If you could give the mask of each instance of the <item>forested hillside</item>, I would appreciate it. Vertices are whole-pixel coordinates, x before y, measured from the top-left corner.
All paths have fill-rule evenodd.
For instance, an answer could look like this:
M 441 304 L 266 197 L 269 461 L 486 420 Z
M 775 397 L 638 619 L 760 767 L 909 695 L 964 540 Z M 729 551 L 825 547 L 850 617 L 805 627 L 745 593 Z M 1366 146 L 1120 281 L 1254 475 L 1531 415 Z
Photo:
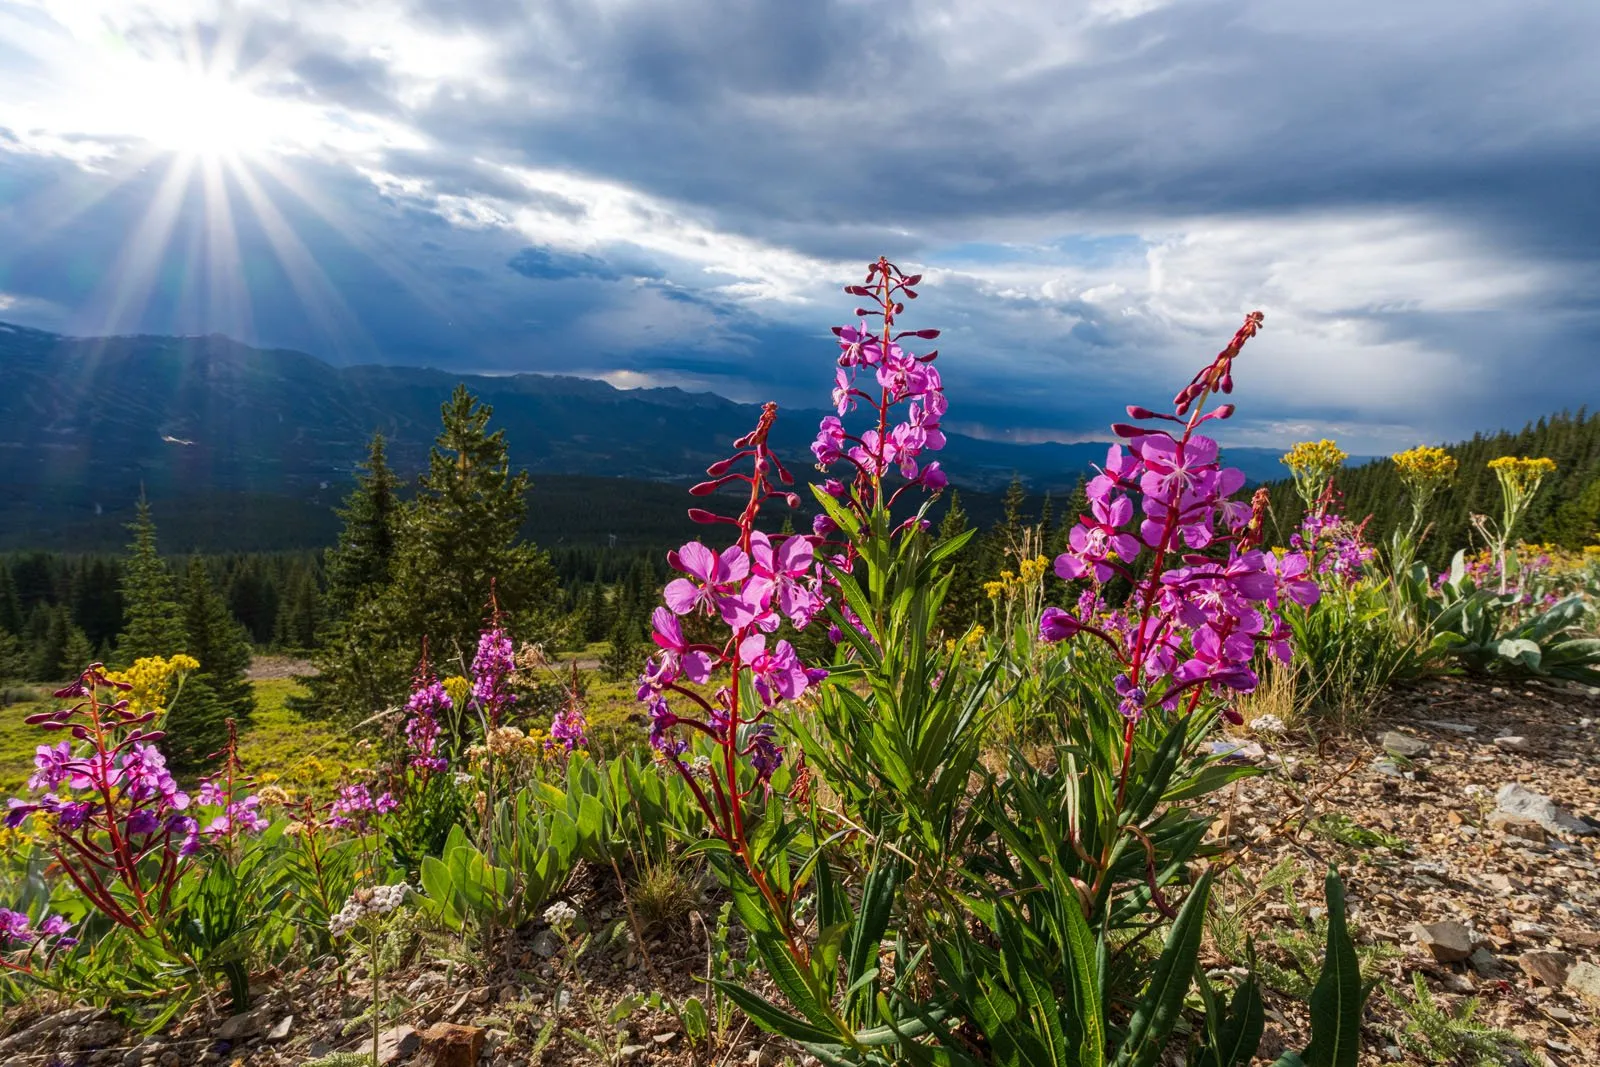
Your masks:
M 1557 470 L 1546 478 L 1533 500 L 1519 532 L 1522 540 L 1577 549 L 1600 540 L 1600 416 L 1580 407 L 1576 413 L 1560 412 L 1514 431 L 1475 434 L 1471 440 L 1444 446 L 1459 462 L 1454 486 L 1434 497 L 1428 517 L 1432 525 L 1422 556 L 1436 567 L 1446 562 L 1455 549 L 1475 542 L 1471 514 L 1496 514 L 1501 492 L 1488 462 L 1500 456 L 1547 457 L 1555 462 Z M 1345 500 L 1344 513 L 1356 521 L 1371 514 L 1371 528 L 1383 532 L 1401 524 L 1410 507 L 1393 461 L 1384 458 L 1346 469 L 1336 480 Z M 1288 480 L 1273 483 L 1272 502 L 1277 525 L 1285 535 L 1297 525 L 1303 509 Z

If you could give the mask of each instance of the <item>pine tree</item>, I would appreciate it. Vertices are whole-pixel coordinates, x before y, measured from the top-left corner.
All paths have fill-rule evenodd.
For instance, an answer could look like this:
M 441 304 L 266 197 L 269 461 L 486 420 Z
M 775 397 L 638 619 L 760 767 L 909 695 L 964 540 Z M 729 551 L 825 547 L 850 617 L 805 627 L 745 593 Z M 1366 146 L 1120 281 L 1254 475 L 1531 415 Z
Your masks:
M 315 575 L 309 567 L 298 565 L 290 573 L 285 597 L 277 612 L 273 640 L 280 648 L 301 651 L 313 649 L 318 641 L 323 601 Z
M 118 569 L 114 560 L 98 557 L 86 557 L 78 561 L 70 576 L 70 611 L 73 622 L 82 628 L 91 646 L 99 646 L 114 641 L 123 624 L 123 608 Z
M 185 635 L 183 617 L 175 596 L 172 576 L 157 552 L 156 531 L 148 502 L 141 496 L 135 521 L 128 527 L 134 535 L 122 576 L 122 594 L 124 606 L 124 629 L 118 639 L 118 660 L 123 666 L 148 656 L 170 656 L 184 649 Z
M 0 680 L 16 680 L 25 678 L 28 674 L 28 657 L 19 637 L 10 631 L 0 630 Z
M 593 643 L 603 640 L 612 627 L 613 619 L 608 611 L 605 586 L 597 579 L 588 586 L 583 603 L 582 612 L 582 635 L 585 643 Z
M 429 471 L 421 478 L 417 497 L 405 507 L 392 566 L 393 580 L 383 600 L 391 628 L 415 648 L 425 634 L 442 655 L 457 647 L 469 655 L 490 605 L 491 589 L 508 622 L 526 639 L 536 639 L 551 623 L 559 585 L 547 557 L 518 536 L 526 513 L 530 481 L 526 472 L 512 472 L 503 430 L 487 431 L 492 408 L 481 404 L 461 385 L 442 409 L 443 428 L 430 455 Z
M 637 619 L 629 616 L 625 611 L 619 610 L 608 638 L 610 646 L 600 665 L 602 675 L 609 681 L 623 681 L 637 676 L 641 670 L 643 657 L 640 647 L 640 626 Z
M 246 632 L 228 611 L 225 603 L 214 587 L 203 559 L 191 556 L 184 586 L 184 615 L 186 638 L 183 650 L 201 664 L 191 680 L 202 680 L 224 712 L 242 723 L 248 722 L 255 709 L 254 691 L 247 677 L 252 651 Z
M 73 677 L 95 661 L 94 647 L 84 630 L 78 626 L 69 624 L 62 652 L 62 671 L 60 676 L 64 678 Z
M 375 433 L 370 443 L 367 461 L 358 466 L 356 485 L 337 512 L 344 524 L 336 547 L 327 558 L 327 591 L 324 600 L 324 609 L 332 621 L 343 619 L 361 598 L 388 585 L 394 550 L 400 506 L 395 479 L 387 464 L 385 439 L 382 433 Z
M 247 557 L 231 570 L 226 585 L 226 596 L 230 612 L 249 631 L 252 641 L 263 646 L 274 641 L 278 619 L 279 597 L 278 585 L 258 557 Z
M 72 673 L 66 657 L 72 628 L 67 611 L 61 606 L 41 603 L 34 611 L 28 626 L 29 647 L 28 660 L 28 676 L 35 681 L 60 681 Z

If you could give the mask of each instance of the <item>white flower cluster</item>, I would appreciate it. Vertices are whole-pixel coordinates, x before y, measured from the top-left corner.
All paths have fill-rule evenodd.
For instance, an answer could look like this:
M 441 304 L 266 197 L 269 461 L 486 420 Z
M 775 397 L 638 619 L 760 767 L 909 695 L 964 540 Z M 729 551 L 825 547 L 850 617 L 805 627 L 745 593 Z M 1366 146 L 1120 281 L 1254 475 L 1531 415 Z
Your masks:
M 552 928 L 558 931 L 562 931 L 571 926 L 577 917 L 577 913 L 570 904 L 563 901 L 558 901 L 548 906 L 543 915 L 544 921 Z
M 335 913 L 329 920 L 329 931 L 332 936 L 339 937 L 347 933 L 363 919 L 369 916 L 377 917 L 389 914 L 401 906 L 409 889 L 405 883 L 389 885 L 359 890 L 349 898 L 339 912 Z

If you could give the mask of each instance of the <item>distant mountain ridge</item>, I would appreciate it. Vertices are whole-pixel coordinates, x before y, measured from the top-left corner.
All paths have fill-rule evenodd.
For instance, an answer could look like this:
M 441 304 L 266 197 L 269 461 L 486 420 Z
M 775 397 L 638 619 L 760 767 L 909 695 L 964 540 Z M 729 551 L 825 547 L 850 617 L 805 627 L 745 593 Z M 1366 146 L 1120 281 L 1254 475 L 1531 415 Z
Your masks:
M 17 513 L 47 532 L 63 507 L 78 517 L 123 506 L 143 486 L 153 498 L 196 493 L 284 496 L 306 501 L 338 500 L 375 429 L 387 435 L 393 467 L 407 478 L 421 469 L 438 426 L 439 406 L 459 381 L 494 408 L 494 427 L 505 429 L 513 463 L 538 475 L 583 475 L 682 483 L 697 479 L 706 465 L 726 454 L 731 440 L 755 422 L 758 406 L 674 388 L 620 390 L 596 380 L 535 374 L 503 376 L 468 375 L 424 368 L 373 365 L 336 367 L 299 351 L 255 348 L 219 335 L 75 338 L 0 322 L 0 483 Z M 1090 465 L 1104 458 L 1105 443 L 1020 445 L 952 434 L 940 459 L 957 486 L 994 492 L 1017 474 L 1035 490 L 1067 491 Z M 779 454 L 803 473 L 820 411 L 784 409 L 772 437 Z M 1277 450 L 1228 449 L 1227 459 L 1257 481 L 1281 476 Z

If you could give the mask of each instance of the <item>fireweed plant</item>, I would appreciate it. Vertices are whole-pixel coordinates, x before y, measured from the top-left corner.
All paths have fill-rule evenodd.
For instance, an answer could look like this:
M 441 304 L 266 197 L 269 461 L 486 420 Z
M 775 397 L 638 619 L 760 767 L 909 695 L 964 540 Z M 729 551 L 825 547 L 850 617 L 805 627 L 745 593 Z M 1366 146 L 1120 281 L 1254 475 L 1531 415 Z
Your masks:
M 201 845 L 201 826 L 190 812 L 192 798 L 174 780 L 157 745 L 162 731 L 145 729 L 158 717 L 154 711 L 133 712 L 124 696 L 133 686 L 109 679 L 100 664 L 88 667 L 74 683 L 54 693 L 56 699 L 73 702 L 58 710 L 31 715 L 24 722 L 68 737 L 54 745 L 39 745 L 29 786 L 34 796 L 10 799 L 6 825 L 17 828 L 29 820 L 46 823 L 45 848 L 82 895 L 106 918 L 140 937 L 165 938 L 175 886 Z
M 1113 680 L 1126 725 L 1117 794 L 1119 806 L 1125 795 L 1136 725 L 1151 707 L 1191 715 L 1207 695 L 1224 697 L 1224 715 L 1238 722 L 1231 699 L 1255 689 L 1258 646 L 1286 664 L 1290 654 L 1287 629 L 1277 613 L 1282 603 L 1315 604 L 1321 590 L 1308 576 L 1312 564 L 1302 552 L 1279 555 L 1259 548 L 1266 501 L 1259 492 L 1251 505 L 1232 499 L 1246 479 L 1239 469 L 1221 467 L 1217 442 L 1196 432 L 1206 421 L 1227 419 L 1235 412 L 1232 403 L 1205 412 L 1206 403 L 1214 394 L 1232 392 L 1232 362 L 1261 325 L 1261 313 L 1253 313 L 1222 352 L 1176 396 L 1171 414 L 1130 405 L 1128 415 L 1142 425 L 1121 422 L 1112 428 L 1128 445 L 1112 444 L 1105 465 L 1086 487 L 1091 509 L 1069 533 L 1069 549 L 1055 560 L 1055 573 L 1064 580 L 1086 579 L 1094 592 L 1115 576 L 1131 583 L 1132 592 L 1121 610 L 1087 615 L 1052 606 L 1042 613 L 1039 633 L 1049 642 L 1085 635 L 1103 642 L 1121 668 Z M 1136 513 L 1142 516 L 1135 534 L 1130 528 Z M 1148 552 L 1141 574 L 1132 568 Z
M 1051 608 L 1036 625 L 1048 644 L 1082 633 L 1099 638 L 1117 669 L 1042 769 L 1014 749 L 1009 777 L 999 781 L 979 761 L 995 710 L 1018 690 L 990 699 L 1006 653 L 964 661 L 969 639 L 943 639 L 935 621 L 951 577 L 940 569 L 967 536 L 936 543 L 928 532 L 926 495 L 913 513 L 894 513 L 910 493 L 939 491 L 946 476 L 923 455 L 942 446 L 946 395 L 932 359 L 902 346 L 937 333 L 898 327 L 917 280 L 881 259 L 847 292 L 864 300 L 859 326 L 840 327 L 833 414 L 823 420 L 812 451 L 826 483 L 811 487 L 822 509 L 810 536 L 768 537 L 754 527 L 759 509 L 791 481 L 766 444 L 773 408 L 694 492 L 703 496 L 734 482 L 749 487 L 746 508 L 734 519 L 695 509 L 697 520 L 734 526 L 735 543 L 719 551 L 694 541 L 668 557 L 678 572 L 653 620 L 658 652 L 642 676 L 638 694 L 650 709 L 652 743 L 692 790 L 712 830 L 703 848 L 717 858 L 756 956 L 787 1008 L 736 981 L 717 985 L 760 1026 L 799 1042 L 827 1063 L 1153 1064 L 1169 1040 L 1193 983 L 1209 1006 L 1194 1062 L 1244 1063 L 1261 1035 L 1255 983 L 1241 983 L 1230 1005 L 1218 1004 L 1195 964 L 1211 878 L 1203 876 L 1176 909 L 1161 894 L 1188 871 L 1211 817 L 1179 806 L 1253 771 L 1203 755 L 1200 737 L 1254 682 L 1257 653 L 1290 656 L 1279 607 L 1318 599 L 1306 556 L 1260 550 L 1264 497 L 1251 506 L 1232 500 L 1244 477 L 1219 465 L 1217 444 L 1195 430 L 1233 408 L 1204 411 L 1212 394 L 1230 391 L 1232 363 L 1262 321 L 1257 313 L 1179 395 L 1169 416 L 1132 408 L 1133 419 L 1177 426 L 1118 426 L 1128 448 L 1115 448 L 1056 572 L 1089 585 L 1075 614 Z M 1346 1062 L 1360 995 L 1342 966 L 1319 987 L 1312 1062 Z M 799 630 L 825 614 L 837 649 L 828 670 L 807 670 L 785 640 L 768 645 L 782 620 Z M 1153 968 L 1124 950 L 1171 918 L 1173 928 Z M 1348 958 L 1337 879 L 1329 879 L 1330 957 Z M 781 794 L 779 727 L 800 743 L 804 763 Z M 692 640 L 683 622 L 692 615 L 718 623 L 715 640 Z M 1114 611 L 1099 590 L 1113 576 L 1134 588 Z M 858 431 L 845 418 L 865 408 Z

